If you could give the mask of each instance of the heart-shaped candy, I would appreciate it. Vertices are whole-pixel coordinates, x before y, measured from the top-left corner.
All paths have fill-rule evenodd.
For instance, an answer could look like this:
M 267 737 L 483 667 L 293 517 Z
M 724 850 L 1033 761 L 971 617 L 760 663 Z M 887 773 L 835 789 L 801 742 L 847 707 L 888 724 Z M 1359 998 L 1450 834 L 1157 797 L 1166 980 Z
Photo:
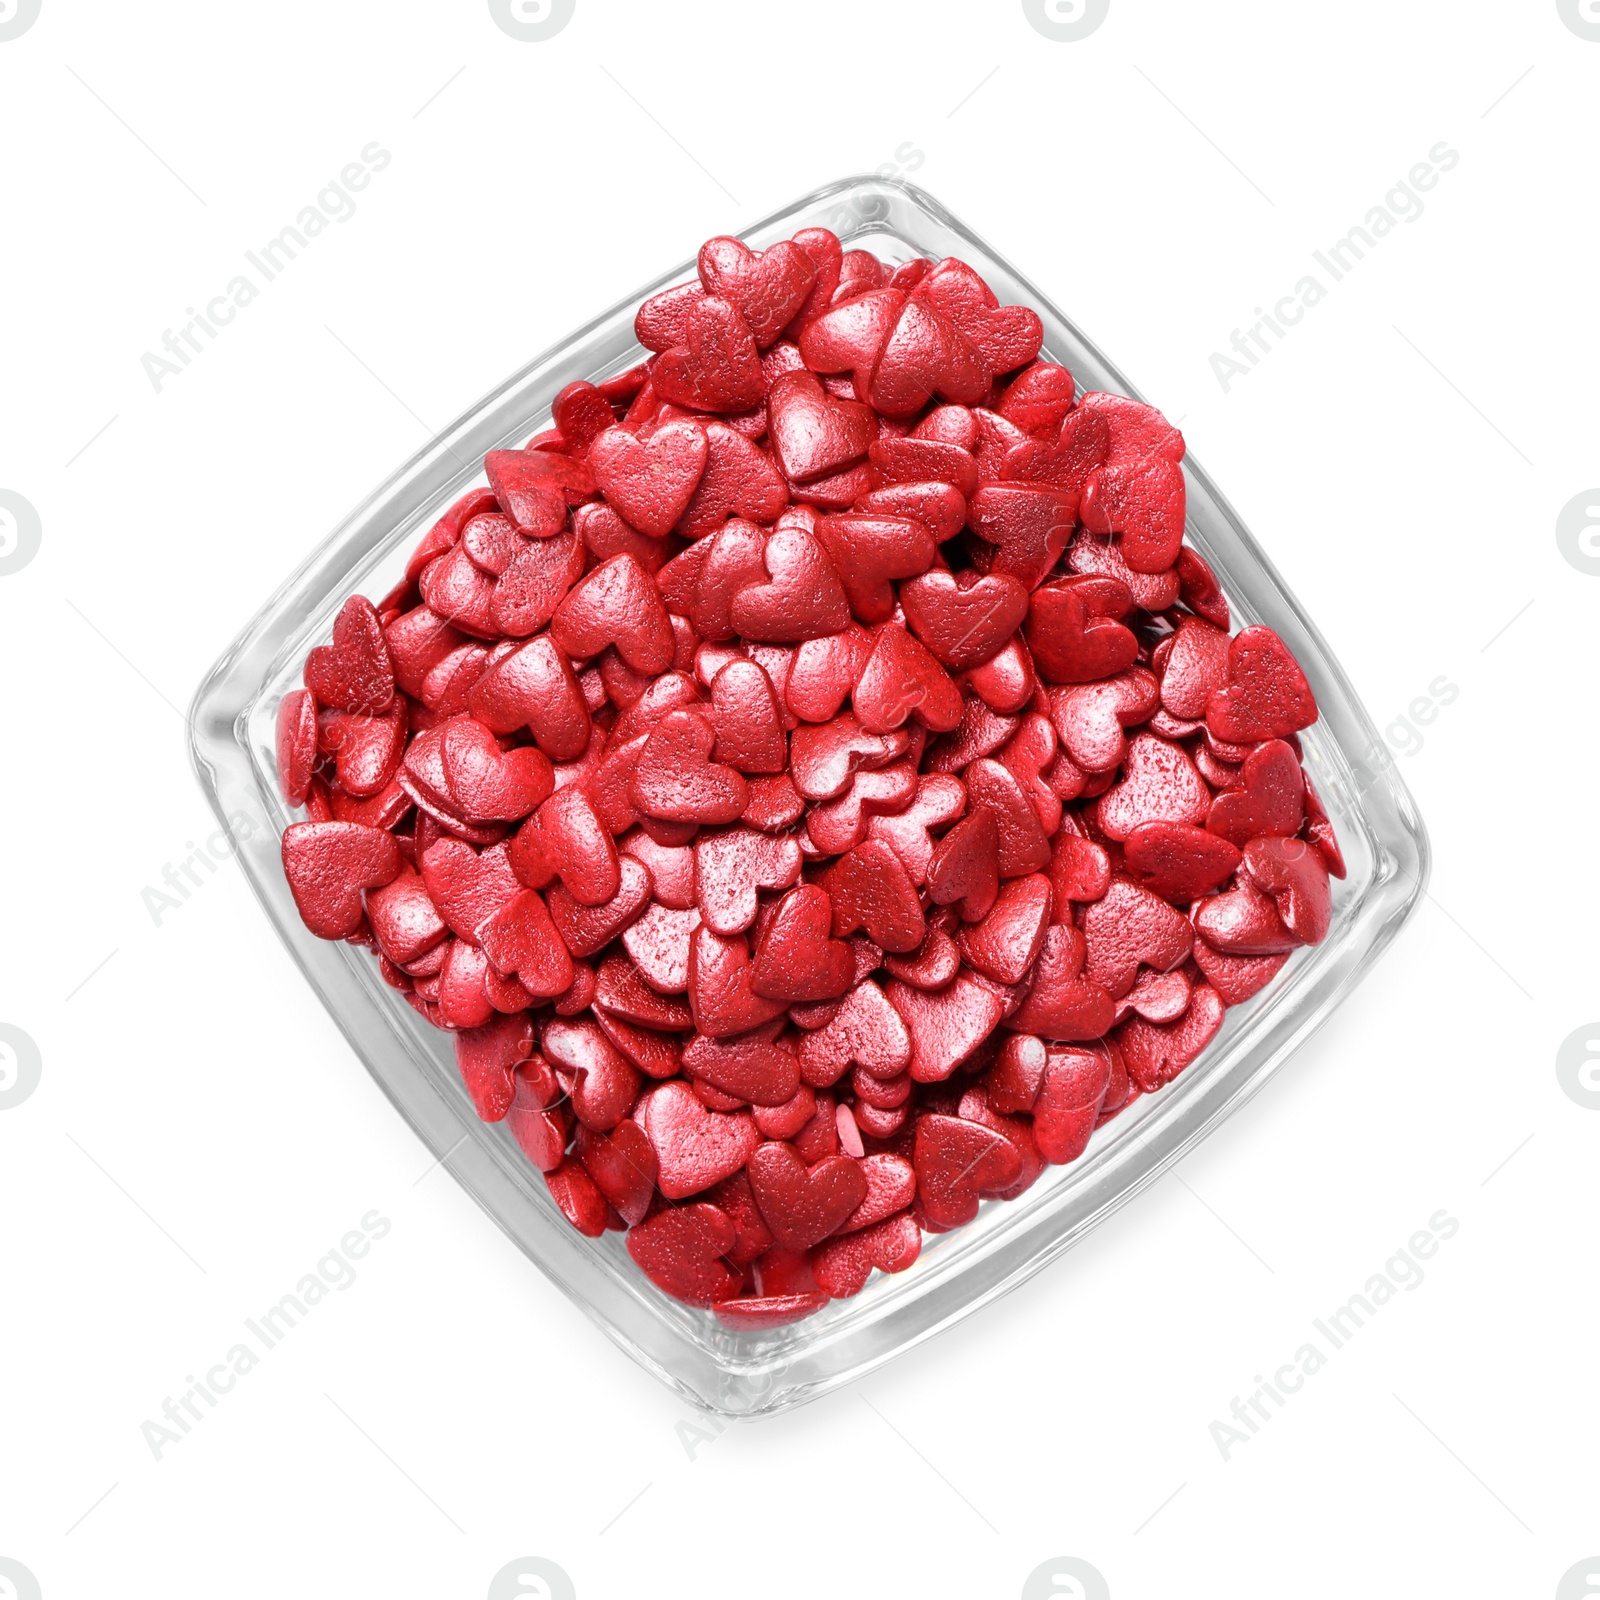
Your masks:
M 704 925 L 720 935 L 741 933 L 756 920 L 758 890 L 779 891 L 790 888 L 799 878 L 802 863 L 799 845 L 793 837 L 766 835 L 750 828 L 735 826 L 724 831 L 701 833 L 694 846 L 694 869 L 697 902 Z
M 515 821 L 530 814 L 551 792 L 553 777 L 550 762 L 539 749 L 527 746 L 504 751 L 492 732 L 470 715 L 452 719 L 443 732 L 441 755 L 448 792 L 457 812 L 469 822 Z
M 1205 827 L 1241 848 L 1259 836 L 1291 837 L 1299 831 L 1306 816 L 1306 787 L 1298 757 L 1291 746 L 1280 740 L 1270 740 L 1259 745 L 1243 763 L 1239 786 L 1212 799 Z
M 736 658 L 721 668 L 712 680 L 710 714 L 716 736 L 711 758 L 744 774 L 782 773 L 787 765 L 788 747 L 779 703 L 772 682 L 762 667 L 755 662 Z
M 711 720 L 695 711 L 680 710 L 671 712 L 646 739 L 629 782 L 629 797 L 642 814 L 668 821 L 704 824 L 727 823 L 740 816 L 748 800 L 748 785 L 736 770 L 710 760 L 716 737 Z
M 440 838 L 423 853 L 420 864 L 423 880 L 429 895 L 444 921 L 460 938 L 475 941 L 477 927 L 523 888 L 508 861 L 508 846 L 502 843 L 479 852 L 460 840 Z
M 562 601 L 552 617 L 550 637 L 573 658 L 589 658 L 608 645 L 614 645 L 622 659 L 638 673 L 658 673 L 672 663 L 675 648 L 672 630 L 654 582 L 631 555 L 623 554 L 608 559 L 589 573 Z
M 568 949 L 556 931 L 543 899 L 535 890 L 521 889 L 479 925 L 476 937 L 498 972 L 514 976 L 534 997 L 548 997 L 561 994 L 572 984 L 574 972 Z
M 709 448 L 704 473 L 680 520 L 677 531 L 694 540 L 716 531 L 731 514 L 765 523 L 777 518 L 789 501 L 789 488 L 781 472 L 762 450 L 731 427 L 715 421 L 701 423 Z
M 1285 955 L 1299 947 L 1302 941 L 1283 923 L 1273 897 L 1257 886 L 1249 875 L 1241 875 L 1233 889 L 1204 899 L 1194 913 L 1194 927 L 1199 939 L 1229 956 L 1258 957 Z
M 1123 586 L 1111 580 L 1091 577 L 1059 580 L 1035 590 L 1029 601 L 1026 634 L 1029 650 L 1041 676 L 1051 683 L 1088 683 L 1110 678 L 1132 666 L 1138 655 L 1138 642 L 1134 634 L 1117 620 L 1132 607 L 1132 599 Z
M 911 1213 L 902 1212 L 866 1229 L 830 1239 L 815 1248 L 810 1255 L 817 1283 L 833 1298 L 848 1298 L 860 1292 L 874 1268 L 891 1274 L 904 1271 L 914 1264 L 920 1254 L 921 1232 Z
M 576 1147 L 577 1156 L 606 1199 L 631 1227 L 643 1221 L 654 1195 L 657 1166 L 655 1152 L 643 1130 L 632 1119 L 623 1119 L 608 1133 L 597 1132 L 585 1125 L 579 1125 Z
M 776 530 L 766 542 L 765 557 L 768 581 L 742 588 L 733 598 L 729 616 L 735 629 L 744 637 L 765 642 L 793 643 L 839 632 L 850 622 L 849 606 L 837 573 L 818 541 L 801 527 Z
M 929 899 L 939 905 L 955 904 L 963 921 L 974 922 L 985 916 L 993 905 L 999 890 L 999 828 L 995 809 L 982 806 L 951 828 L 931 853 L 927 875 Z
M 1101 1049 L 1050 1049 L 1034 1105 L 1032 1129 L 1037 1150 L 1046 1162 L 1057 1165 L 1071 1162 L 1083 1153 L 1092 1134 L 1111 1080 L 1111 1065 L 1108 1055 Z
M 1185 905 L 1219 888 L 1232 877 L 1242 859 L 1239 849 L 1223 837 L 1180 821 L 1157 820 L 1138 824 L 1128 831 L 1124 840 L 1124 862 L 1131 875 L 1143 887 L 1173 903 Z
M 1044 435 L 1059 428 L 1073 407 L 1075 398 L 1075 382 L 1070 369 L 1048 361 L 1038 361 L 1015 376 L 1007 386 L 999 409 L 1001 415 L 1028 434 Z
M 758 995 L 790 1003 L 828 1000 L 843 995 L 853 981 L 855 962 L 849 943 L 831 937 L 832 904 L 824 890 L 804 884 L 785 894 L 756 940 L 752 986 Z
M 818 273 L 806 250 L 796 241 L 782 240 L 757 253 L 736 238 L 722 236 L 707 241 L 699 252 L 698 271 L 707 295 L 722 298 L 738 309 L 759 347 L 773 344 L 806 302 Z
M 911 1040 L 910 1077 L 918 1083 L 943 1082 L 976 1051 L 996 1028 L 1006 1007 L 999 994 L 961 971 L 945 989 L 930 994 L 895 979 L 886 986 L 886 995 L 903 1020 Z
M 1051 1039 L 1072 1041 L 1100 1039 L 1113 1024 L 1114 999 L 1098 981 L 1084 976 L 1085 936 L 1069 923 L 1049 928 L 1023 1002 L 1007 1021 L 1010 1028 Z
M 691 422 L 673 422 L 656 429 L 647 440 L 616 426 L 609 428 L 595 440 L 587 458 L 597 486 L 610 504 L 634 529 L 653 538 L 663 538 L 678 524 L 703 476 L 709 454 L 706 433 Z
M 964 342 L 993 374 L 1005 373 L 1026 365 L 1037 356 L 1043 336 L 1042 322 L 1031 308 L 1020 306 L 1003 307 L 983 279 L 968 265 L 951 256 L 938 263 L 918 284 L 913 294 L 938 307 L 949 319 Z
M 1280 739 L 1311 724 L 1317 717 L 1316 701 L 1301 669 L 1279 636 L 1270 628 L 1258 624 L 1245 629 L 1233 639 L 1228 652 L 1228 682 L 1211 694 L 1206 711 L 1207 726 L 1216 738 L 1229 742 L 1251 743 L 1262 740 Z
M 829 896 L 833 912 L 832 931 L 836 938 L 863 929 L 884 951 L 909 952 L 920 946 L 926 929 L 917 890 L 896 853 L 880 840 L 867 840 L 840 857 L 823 875 L 822 886 Z
M 689 303 L 682 325 L 681 342 L 664 351 L 652 365 L 651 381 L 661 398 L 695 410 L 726 413 L 743 411 L 759 403 L 767 387 L 754 336 L 738 310 L 726 300 L 709 295 Z
M 1197 617 L 1183 617 L 1180 622 L 1161 670 L 1161 702 L 1174 716 L 1188 720 L 1204 720 L 1212 693 L 1226 685 L 1230 641 L 1225 631 Z
M 853 691 L 853 705 L 863 728 L 872 733 L 888 733 L 902 726 L 910 716 L 935 733 L 952 730 L 960 723 L 963 707 L 960 691 L 930 651 L 902 626 L 890 620 L 879 628 L 874 646 Z
M 649 1089 L 640 1100 L 634 1117 L 650 1141 L 658 1162 L 657 1187 L 667 1199 L 674 1200 L 700 1193 L 746 1166 L 761 1138 L 748 1112 L 722 1113 L 706 1110 L 687 1083 L 675 1079 Z M 723 1249 L 732 1247 L 731 1236 Z
M 778 466 L 791 484 L 807 484 L 826 477 L 864 458 L 877 435 L 876 419 L 870 407 L 856 402 L 835 399 L 828 395 L 815 375 L 803 369 L 783 373 L 772 385 L 768 398 L 769 431 Z
M 395 880 L 405 864 L 393 836 L 376 828 L 333 821 L 290 824 L 282 838 L 282 857 L 285 874 L 302 920 L 313 933 L 323 939 L 343 939 L 356 932 L 362 921 L 362 891 L 381 888 Z
M 1082 927 L 1087 946 L 1086 973 L 1091 981 L 1101 984 L 1116 999 L 1130 991 L 1142 963 L 1165 973 L 1189 956 L 1194 933 L 1187 919 L 1157 895 L 1122 875 L 1114 877 L 1105 896 L 1085 909 Z
M 739 1102 L 762 1108 L 786 1106 L 795 1096 L 800 1084 L 799 1066 L 793 1051 L 765 1037 L 766 1029 L 758 1029 L 751 1033 L 725 1040 L 716 1040 L 703 1035 L 694 1036 L 683 1052 L 683 1066 L 699 1084 L 705 1084 Z
M 1157 573 L 1172 567 L 1181 549 L 1186 511 L 1186 485 L 1181 469 L 1164 456 L 1152 455 L 1127 464 L 1110 463 L 1093 472 L 1084 488 L 1080 511 L 1085 525 L 1092 533 L 1120 534 L 1123 559 L 1134 572 Z
M 320 705 L 350 712 L 378 713 L 388 707 L 394 697 L 395 676 L 386 639 L 373 606 L 361 596 L 353 596 L 343 605 L 333 625 L 333 643 L 313 649 L 307 657 L 303 674 L 304 684 Z
M 528 537 L 548 538 L 560 533 L 566 523 L 568 507 L 582 502 L 595 492 L 595 482 L 587 465 L 555 452 L 531 449 L 490 451 L 485 455 L 485 470 L 499 506 Z
M 491 1122 L 502 1120 L 511 1107 L 517 1091 L 516 1070 L 533 1059 L 533 1030 L 527 1014 L 497 1016 L 480 1027 L 457 1030 L 454 1040 L 456 1057 L 463 1083 L 481 1120 Z
M 817 533 L 843 583 L 852 612 L 862 623 L 883 623 L 894 614 L 896 598 L 894 580 L 910 579 L 926 572 L 936 558 L 937 547 L 926 526 L 913 518 L 855 513 L 820 518 Z
M 1326 860 L 1314 846 L 1294 838 L 1264 837 L 1252 840 L 1244 849 L 1244 870 L 1257 886 L 1272 896 L 1285 926 L 1305 944 L 1317 944 L 1325 938 L 1331 923 L 1331 895 Z
M 691 935 L 687 975 L 687 988 L 695 1025 L 703 1033 L 719 1039 L 743 1033 L 783 1014 L 784 1002 L 760 996 L 753 987 L 753 968 L 745 934 L 721 936 L 701 925 Z
M 1002 1135 L 979 1124 L 951 1116 L 927 1114 L 917 1122 L 913 1158 L 920 1204 L 930 1220 L 945 1229 L 963 1226 L 977 1216 L 980 1191 L 1003 1188 L 1019 1176 L 1022 1162 L 1014 1146 Z
M 1211 794 L 1184 747 L 1151 733 L 1139 733 L 1129 742 L 1121 781 L 1099 798 L 1097 814 L 1101 830 L 1111 839 L 1121 842 L 1143 823 L 1164 822 L 1196 825 L 1204 822 L 1212 804 Z
M 584 958 L 597 954 L 636 920 L 650 902 L 650 881 L 648 871 L 632 857 L 621 857 L 618 862 L 618 886 L 614 896 L 600 904 L 588 905 L 581 902 L 563 882 L 547 891 L 549 912 L 562 941 L 573 956 Z
M 983 577 L 969 572 L 958 575 L 945 571 L 930 571 L 901 585 L 900 597 L 910 629 L 945 667 L 957 671 L 973 668 L 992 658 L 1009 641 L 1029 612 L 1029 592 L 1017 578 L 997 571 Z
M 1037 873 L 1007 881 L 990 910 L 982 919 L 957 931 L 956 941 L 966 962 L 979 972 L 1001 984 L 1019 984 L 1036 961 L 1046 936 L 1053 899 L 1049 879 Z
M 721 1258 L 734 1247 L 735 1231 L 726 1214 L 711 1204 L 700 1203 L 661 1211 L 628 1231 L 626 1243 L 629 1254 L 654 1285 L 690 1305 L 709 1307 L 737 1296 L 742 1279 Z
M 1187 1011 L 1177 1020 L 1167 1024 L 1152 1023 L 1136 1016 L 1128 1019 L 1119 1030 L 1118 1042 L 1130 1079 L 1143 1092 L 1151 1094 L 1169 1082 L 1196 1059 L 1221 1028 L 1225 1008 L 1219 995 L 1204 983 L 1195 989 Z
M 772 1140 L 757 1148 L 748 1163 L 751 1188 L 766 1223 L 780 1245 L 793 1250 L 806 1250 L 834 1232 L 865 1201 L 868 1183 L 856 1161 L 845 1155 L 832 1156 L 808 1167 L 791 1144 Z
M 854 1063 L 878 1078 L 889 1078 L 905 1071 L 911 1060 L 911 1039 L 903 1020 L 878 985 L 869 979 L 856 983 L 824 1025 L 801 1037 L 799 1053 L 802 1074 L 808 1085 L 819 1088 L 833 1085 Z

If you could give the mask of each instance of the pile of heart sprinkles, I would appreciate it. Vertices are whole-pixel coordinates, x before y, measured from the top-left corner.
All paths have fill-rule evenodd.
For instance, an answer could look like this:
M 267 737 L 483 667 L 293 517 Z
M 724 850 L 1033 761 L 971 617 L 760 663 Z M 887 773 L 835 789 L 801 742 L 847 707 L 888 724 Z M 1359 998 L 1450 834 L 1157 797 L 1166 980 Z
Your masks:
M 1207 562 L 1185 546 L 1184 439 L 1155 409 L 1122 396 L 1076 392 L 1072 373 L 1040 356 L 1042 325 L 955 258 L 890 266 L 819 228 L 757 253 L 725 237 L 700 251 L 698 279 L 646 300 L 635 325 L 651 359 L 603 382 L 564 389 L 548 432 L 485 458 L 487 482 L 445 512 L 379 604 L 352 597 L 280 706 L 277 755 L 285 797 L 307 815 L 283 834 L 283 869 L 310 931 L 372 948 L 385 978 L 430 1023 L 453 1032 L 462 1079 L 481 1118 L 504 1122 L 580 1234 L 624 1230 L 632 1259 L 656 1287 L 743 1330 L 787 1324 L 916 1261 L 923 1233 L 953 1230 L 1082 1153 L 1096 1127 L 1195 1062 L 1224 1018 L 1330 926 L 1329 877 L 1345 870 L 1295 738 L 1318 714 L 1307 680 L 1279 636 L 1259 625 L 1229 636 L 1229 607 Z

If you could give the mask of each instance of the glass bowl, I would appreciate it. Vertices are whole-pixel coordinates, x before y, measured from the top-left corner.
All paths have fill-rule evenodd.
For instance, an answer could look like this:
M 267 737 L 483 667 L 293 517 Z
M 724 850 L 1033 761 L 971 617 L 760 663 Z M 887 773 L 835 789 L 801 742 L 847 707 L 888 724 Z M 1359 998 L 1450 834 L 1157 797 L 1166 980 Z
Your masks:
M 302 926 L 280 866 L 279 834 L 294 819 L 277 790 L 274 751 L 275 707 L 351 592 L 380 597 L 397 580 L 412 547 L 446 505 L 482 478 L 482 457 L 547 427 L 551 400 L 568 382 L 616 374 L 643 357 L 631 323 L 643 297 L 695 275 L 692 261 L 667 272 L 514 374 L 408 462 L 349 515 L 251 621 L 200 685 L 191 714 L 191 751 L 199 778 L 268 917 L 368 1070 L 430 1151 L 502 1229 L 622 1349 L 693 1403 L 727 1415 L 772 1414 L 853 1380 L 992 1302 L 1052 1262 L 1244 1104 L 1348 995 L 1396 934 L 1423 892 L 1429 850 L 1420 818 L 1344 672 L 1252 536 L 1192 457 L 1188 461 L 1188 539 L 1213 566 L 1232 604 L 1235 624 L 1268 623 L 1295 653 L 1315 690 L 1322 716 L 1302 737 L 1306 765 L 1336 827 L 1350 871 L 1333 889 L 1332 926 L 1323 944 L 1299 952 L 1260 996 L 1227 1012 L 1224 1028 L 1194 1066 L 1099 1130 L 1079 1161 L 1052 1168 L 1017 1202 L 986 1202 L 973 1225 L 925 1240 L 920 1260 L 902 1275 L 875 1275 L 862 1292 L 788 1328 L 738 1333 L 658 1292 L 631 1263 L 618 1233 L 587 1240 L 567 1224 L 504 1125 L 480 1122 L 461 1084 L 449 1037 L 428 1025 L 383 981 L 369 951 L 317 939 Z M 926 193 L 899 181 L 853 177 L 817 190 L 741 235 L 757 248 L 818 224 L 890 261 L 956 255 L 977 269 L 1004 302 L 1033 306 L 1045 323 L 1044 354 L 1070 367 L 1081 389 L 1137 395 L 1113 364 L 1029 282 Z

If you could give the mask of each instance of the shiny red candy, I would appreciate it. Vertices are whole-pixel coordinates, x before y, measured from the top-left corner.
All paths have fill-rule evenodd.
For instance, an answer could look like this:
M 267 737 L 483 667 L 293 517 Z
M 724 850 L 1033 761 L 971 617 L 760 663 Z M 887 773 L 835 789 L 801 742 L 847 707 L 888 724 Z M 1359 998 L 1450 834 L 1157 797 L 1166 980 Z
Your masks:
M 656 1287 L 740 1330 L 779 1328 L 916 1262 L 923 1235 L 955 1229 L 1084 1153 L 1097 1126 L 1190 1067 L 1239 1006 L 1329 931 L 1342 859 L 1296 737 L 1318 717 L 1312 689 L 1283 639 L 1261 624 L 1232 634 L 1224 590 L 1203 556 L 1185 546 L 1184 439 L 1155 409 L 1122 396 L 1078 392 L 1071 372 L 1041 354 L 1042 324 L 955 259 L 890 266 L 811 228 L 760 251 L 717 237 L 699 252 L 697 279 L 646 300 L 635 322 L 647 361 L 617 379 L 568 385 L 527 447 L 489 452 L 484 478 L 429 529 L 382 609 L 352 596 L 278 708 L 277 763 L 285 799 L 305 814 L 283 834 L 284 873 L 308 929 L 375 949 L 384 977 L 425 1020 L 453 1033 L 463 1086 L 480 1118 L 504 1125 L 579 1233 L 625 1230 L 628 1253 Z

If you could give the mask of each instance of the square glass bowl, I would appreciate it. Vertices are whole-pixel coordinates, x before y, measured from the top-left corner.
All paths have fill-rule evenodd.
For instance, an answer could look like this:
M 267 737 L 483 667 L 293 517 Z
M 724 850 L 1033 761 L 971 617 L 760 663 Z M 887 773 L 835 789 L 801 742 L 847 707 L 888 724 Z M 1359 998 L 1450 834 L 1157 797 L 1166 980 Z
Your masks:
M 370 1073 L 431 1152 L 517 1245 L 626 1352 L 693 1403 L 731 1416 L 770 1413 L 805 1402 L 868 1372 L 1019 1286 L 1151 1182 L 1251 1097 L 1348 994 L 1396 934 L 1422 894 L 1429 854 L 1423 825 L 1373 726 L 1336 659 L 1241 521 L 1191 457 L 1186 463 L 1189 540 L 1213 566 L 1231 602 L 1236 625 L 1265 622 L 1280 634 L 1303 666 L 1320 703 L 1320 720 L 1302 735 L 1306 765 L 1336 827 L 1350 873 L 1333 887 L 1333 923 L 1324 944 L 1298 952 L 1264 993 L 1228 1012 L 1221 1032 L 1195 1066 L 1100 1129 L 1079 1161 L 1050 1169 L 1019 1201 L 985 1203 L 973 1225 L 925 1239 L 919 1262 L 900 1275 L 875 1274 L 862 1293 L 791 1327 L 738 1333 L 658 1292 L 634 1266 L 616 1232 L 591 1241 L 570 1228 L 503 1124 L 480 1122 L 459 1080 L 450 1037 L 426 1024 L 382 979 L 369 951 L 317 939 L 302 926 L 280 866 L 279 837 L 293 817 L 277 789 L 274 750 L 276 705 L 350 593 L 379 597 L 399 578 L 409 551 L 447 505 L 482 478 L 484 452 L 518 445 L 548 423 L 551 400 L 570 381 L 611 376 L 643 358 L 631 324 L 640 300 L 695 273 L 692 261 L 667 273 L 517 372 L 413 458 L 348 517 L 264 606 L 200 685 L 191 714 L 191 753 L 201 782 L 268 917 Z M 1070 367 L 1080 389 L 1137 395 L 1113 364 L 1028 281 L 929 196 L 903 182 L 855 177 L 821 188 L 742 234 L 756 248 L 819 224 L 890 261 L 956 255 L 977 269 L 1003 302 L 1033 306 L 1045 323 L 1044 355 Z

